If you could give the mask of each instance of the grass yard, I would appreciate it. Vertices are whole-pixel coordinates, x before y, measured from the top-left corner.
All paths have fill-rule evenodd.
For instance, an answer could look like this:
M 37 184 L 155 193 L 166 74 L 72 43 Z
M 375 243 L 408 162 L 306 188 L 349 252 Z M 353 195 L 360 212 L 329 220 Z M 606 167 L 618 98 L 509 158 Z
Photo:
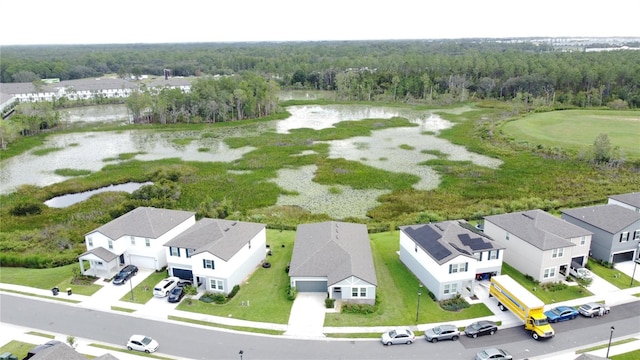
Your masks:
M 26 286 L 41 289 L 51 289 L 56 285 L 62 293 L 68 288 L 72 289 L 73 293 L 83 295 L 92 295 L 102 287 L 96 284 L 84 285 L 78 285 L 70 283 L 73 277 L 73 269 L 79 268 L 78 262 L 68 265 L 59 267 L 42 269 L 19 268 L 9 267 L 0 267 L 0 282 L 5 283 Z
M 546 290 L 541 286 L 533 281 L 527 279 L 524 274 L 519 272 L 508 264 L 503 263 L 502 270 L 502 275 L 508 275 L 523 286 L 526 289 L 532 292 L 537 297 L 546 304 L 549 304 L 593 295 L 588 290 L 579 285 L 573 286 L 569 286 L 562 290 L 554 291 L 550 291 Z
M 30 349 L 38 344 L 32 344 L 13 340 L 0 347 L 0 354 L 7 352 L 9 352 L 17 356 L 18 359 L 22 359 L 26 356 Z
M 625 289 L 631 287 L 631 277 L 620 271 L 614 268 L 613 269 L 603 266 L 593 259 L 589 259 L 587 266 L 593 273 L 599 276 L 613 285 L 620 289 Z M 638 282 L 635 282 L 634 285 L 638 287 Z
M 568 149 L 579 151 L 586 149 L 592 145 L 596 137 L 601 133 L 607 133 L 613 146 L 618 146 L 623 149 L 626 156 L 631 159 L 640 159 L 640 148 L 637 144 L 640 137 L 640 111 L 588 110 L 565 110 L 540 113 L 535 113 L 520 119 L 506 123 L 503 128 L 504 132 L 517 139 L 526 141 L 535 145 L 539 144 L 549 147 L 555 147 L 559 146 Z
M 130 291 L 119 300 L 129 302 L 135 303 L 144 304 L 152 298 L 153 298 L 153 289 L 155 285 L 168 276 L 167 271 L 162 271 L 158 272 L 155 272 L 151 274 L 139 284 L 133 288 L 133 300 Z

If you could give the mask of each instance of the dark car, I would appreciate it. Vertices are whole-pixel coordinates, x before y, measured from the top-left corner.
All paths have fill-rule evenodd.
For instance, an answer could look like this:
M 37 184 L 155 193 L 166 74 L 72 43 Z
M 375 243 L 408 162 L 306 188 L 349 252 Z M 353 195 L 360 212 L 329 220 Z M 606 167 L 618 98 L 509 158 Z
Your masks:
M 484 335 L 492 335 L 496 333 L 498 328 L 495 322 L 489 321 L 479 321 L 471 324 L 465 328 L 464 332 L 466 336 L 474 338 Z
M 569 320 L 574 319 L 578 316 L 578 312 L 575 308 L 567 306 L 559 306 L 544 312 L 545 316 L 547 316 L 549 322 L 553 323 L 561 321 Z
M 169 302 L 174 303 L 178 302 L 185 296 L 185 292 L 183 287 L 182 286 L 178 286 L 171 290 L 171 291 L 167 299 L 168 301 Z
M 124 284 L 125 282 L 131 278 L 131 277 L 136 275 L 138 271 L 138 268 L 134 265 L 127 265 L 115 276 L 113 280 L 113 284 L 118 285 Z

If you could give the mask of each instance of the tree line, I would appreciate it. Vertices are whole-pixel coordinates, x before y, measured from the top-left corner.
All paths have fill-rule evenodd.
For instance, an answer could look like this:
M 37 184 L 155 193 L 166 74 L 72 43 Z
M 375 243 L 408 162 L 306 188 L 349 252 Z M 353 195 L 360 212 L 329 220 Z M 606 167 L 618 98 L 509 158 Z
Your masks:
M 2 48 L 3 58 L 0 64 L 0 82 L 29 82 L 45 78 L 76 79 L 115 73 L 122 76 L 146 74 L 162 76 L 164 69 L 169 68 L 173 76 L 230 75 L 251 72 L 273 81 L 283 88 L 335 90 L 340 99 L 366 101 L 414 101 L 446 103 L 479 99 L 516 100 L 546 105 L 604 106 L 618 99 L 625 106 L 640 107 L 640 51 L 561 52 L 548 45 L 530 42 L 518 43 L 472 40 L 445 40 L 439 41 L 417 40 L 393 41 L 360 41 L 206 44 L 69 45 L 63 46 L 14 46 Z

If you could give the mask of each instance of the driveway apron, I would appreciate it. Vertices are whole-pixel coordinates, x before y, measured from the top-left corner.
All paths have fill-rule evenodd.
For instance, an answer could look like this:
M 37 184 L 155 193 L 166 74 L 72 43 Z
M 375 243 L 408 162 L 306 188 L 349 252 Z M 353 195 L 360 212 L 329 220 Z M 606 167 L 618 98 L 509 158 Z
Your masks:
M 326 311 L 325 304 L 326 293 L 300 292 L 297 295 L 292 306 L 287 330 L 284 335 L 306 338 L 324 337 L 323 329 L 324 325 L 324 319 Z

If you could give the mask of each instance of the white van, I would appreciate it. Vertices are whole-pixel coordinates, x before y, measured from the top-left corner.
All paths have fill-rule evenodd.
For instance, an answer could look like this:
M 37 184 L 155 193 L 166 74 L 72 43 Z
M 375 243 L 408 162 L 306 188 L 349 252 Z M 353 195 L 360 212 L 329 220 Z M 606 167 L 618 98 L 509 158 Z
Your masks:
M 164 279 L 157 284 L 154 288 L 153 295 L 157 297 L 164 297 L 168 296 L 171 291 L 177 286 L 180 279 L 176 277 L 169 277 Z

